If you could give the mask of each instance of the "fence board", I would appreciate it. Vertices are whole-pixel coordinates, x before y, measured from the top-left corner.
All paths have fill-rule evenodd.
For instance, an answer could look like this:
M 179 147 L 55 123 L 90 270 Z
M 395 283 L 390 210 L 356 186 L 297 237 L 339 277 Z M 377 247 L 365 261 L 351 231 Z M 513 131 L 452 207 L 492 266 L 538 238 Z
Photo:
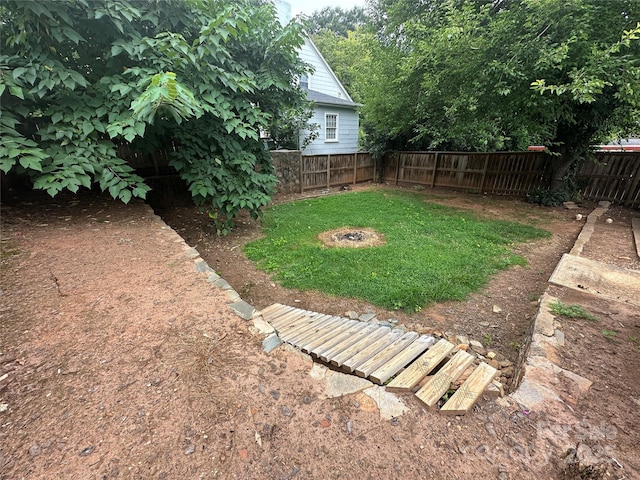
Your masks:
M 577 175 L 577 179 L 585 185 L 582 191 L 583 198 L 591 200 L 607 200 L 626 204 L 630 206 L 640 205 L 640 185 L 638 179 L 640 175 L 640 155 L 636 152 L 601 152 L 597 157 L 598 162 L 585 162 Z

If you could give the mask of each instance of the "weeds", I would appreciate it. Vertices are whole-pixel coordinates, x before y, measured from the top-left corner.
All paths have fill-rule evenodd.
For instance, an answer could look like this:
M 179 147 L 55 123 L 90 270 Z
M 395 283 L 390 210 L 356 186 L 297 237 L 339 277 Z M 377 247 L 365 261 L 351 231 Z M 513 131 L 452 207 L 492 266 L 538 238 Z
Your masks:
M 602 330 L 602 334 L 608 341 L 613 342 L 618 332 L 614 330 L 610 330 L 604 329 Z
M 550 304 L 551 310 L 552 313 L 557 316 L 561 316 L 569 318 L 577 318 L 595 321 L 599 321 L 598 317 L 586 311 L 582 306 L 578 305 L 567 305 L 559 300 Z

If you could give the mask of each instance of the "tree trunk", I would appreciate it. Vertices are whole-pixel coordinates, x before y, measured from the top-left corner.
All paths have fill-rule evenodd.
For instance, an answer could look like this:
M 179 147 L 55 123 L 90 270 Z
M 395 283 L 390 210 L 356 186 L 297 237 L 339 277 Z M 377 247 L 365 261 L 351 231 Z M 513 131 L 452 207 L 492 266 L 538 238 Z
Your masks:
M 576 152 L 565 145 L 561 145 L 558 150 L 559 156 L 552 161 L 552 174 L 550 188 L 554 191 L 562 190 L 565 186 L 565 177 L 574 161 L 576 160 Z
M 552 163 L 552 168 L 551 189 L 556 191 L 561 190 L 566 190 L 571 194 L 576 193 L 570 190 L 575 189 L 575 175 L 578 164 L 586 160 L 589 150 L 589 146 L 595 133 L 589 125 L 585 125 L 579 122 L 576 123 L 560 122 L 557 128 L 555 141 L 554 142 L 557 146 L 555 149 L 556 156 Z

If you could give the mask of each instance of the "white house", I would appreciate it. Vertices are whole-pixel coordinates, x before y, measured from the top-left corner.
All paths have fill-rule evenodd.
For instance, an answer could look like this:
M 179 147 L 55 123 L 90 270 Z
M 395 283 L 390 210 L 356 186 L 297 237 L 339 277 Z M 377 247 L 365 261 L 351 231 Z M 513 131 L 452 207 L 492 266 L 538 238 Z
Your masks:
M 313 73 L 300 79 L 301 86 L 307 90 L 307 98 L 314 103 L 314 113 L 309 122 L 319 125 L 318 137 L 303 150 L 305 155 L 325 154 L 354 153 L 358 151 L 359 117 L 357 110 L 358 104 L 353 101 L 313 42 L 307 38 L 300 52 L 300 58 L 313 67 Z M 303 140 L 307 132 L 301 132 L 301 141 Z
M 309 75 L 300 79 L 301 86 L 307 90 L 307 98 L 314 103 L 314 113 L 309 123 L 319 125 L 318 136 L 315 140 L 304 148 L 303 155 L 325 154 L 352 153 L 358 152 L 359 123 L 358 104 L 353 101 L 324 58 L 311 39 L 307 38 L 300 52 L 300 58 L 313 68 L 313 72 Z M 291 7 L 289 3 L 283 0 L 274 0 L 280 22 L 285 23 L 291 18 Z M 300 132 L 300 145 L 304 140 L 309 132 Z

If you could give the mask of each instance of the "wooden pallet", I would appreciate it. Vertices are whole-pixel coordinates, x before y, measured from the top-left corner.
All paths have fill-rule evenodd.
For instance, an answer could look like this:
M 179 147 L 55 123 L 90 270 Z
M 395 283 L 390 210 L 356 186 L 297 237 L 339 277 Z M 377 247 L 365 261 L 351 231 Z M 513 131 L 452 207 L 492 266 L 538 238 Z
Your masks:
M 381 386 L 392 379 L 385 387 L 390 391 L 413 391 L 422 380 L 439 365 L 443 365 L 415 395 L 429 406 L 434 406 L 451 387 L 451 383 L 456 380 L 473 361 L 473 357 L 465 351 L 459 351 L 450 358 L 454 345 L 443 339 L 437 341 L 431 336 L 368 323 L 304 310 L 280 304 L 274 304 L 261 311 L 264 320 L 272 325 L 281 339 L 317 359 L 349 373 L 353 373 Z M 461 415 L 469 410 L 496 374 L 496 370 L 482 362 L 442 408 L 443 413 Z

